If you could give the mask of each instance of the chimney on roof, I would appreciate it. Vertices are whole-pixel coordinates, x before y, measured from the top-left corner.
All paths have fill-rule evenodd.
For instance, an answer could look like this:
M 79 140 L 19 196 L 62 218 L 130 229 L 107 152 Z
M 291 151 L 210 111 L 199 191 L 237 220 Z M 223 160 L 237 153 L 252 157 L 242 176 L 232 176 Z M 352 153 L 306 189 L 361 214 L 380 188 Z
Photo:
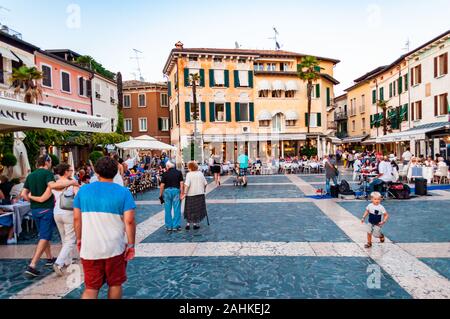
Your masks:
M 179 49 L 183 49 L 184 45 L 181 41 L 178 41 L 175 45 L 176 48 Z

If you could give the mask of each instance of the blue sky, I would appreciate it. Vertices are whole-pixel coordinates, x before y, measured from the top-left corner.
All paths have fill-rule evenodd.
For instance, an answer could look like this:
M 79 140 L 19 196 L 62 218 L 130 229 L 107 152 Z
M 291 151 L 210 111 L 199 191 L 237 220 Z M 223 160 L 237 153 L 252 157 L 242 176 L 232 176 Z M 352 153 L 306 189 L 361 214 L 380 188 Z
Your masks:
M 232 0 L 216 1 L 196 0 L 184 1 L 166 0 L 162 1 L 126 0 L 70 0 L 0 0 L 0 5 L 10 10 L 0 10 L 0 21 L 23 34 L 23 39 L 44 49 L 69 48 L 82 54 L 89 54 L 114 72 L 121 71 L 125 79 L 133 79 L 137 64 L 131 58 L 133 47 L 143 52 L 142 69 L 144 78 L 149 81 L 163 81 L 162 69 L 170 51 L 179 39 L 188 47 L 210 47 L 233 48 L 236 40 L 244 48 L 273 49 L 273 42 L 267 38 L 273 36 L 272 26 L 276 26 L 280 34 L 279 39 L 285 50 L 334 58 L 343 61 L 336 67 L 335 76 L 342 83 L 337 90 L 336 94 L 352 84 L 353 79 L 380 65 L 388 64 L 404 53 L 403 49 L 409 37 L 411 49 L 450 29 L 450 0 L 411 1 L 363 0 L 320 1 L 286 0 Z

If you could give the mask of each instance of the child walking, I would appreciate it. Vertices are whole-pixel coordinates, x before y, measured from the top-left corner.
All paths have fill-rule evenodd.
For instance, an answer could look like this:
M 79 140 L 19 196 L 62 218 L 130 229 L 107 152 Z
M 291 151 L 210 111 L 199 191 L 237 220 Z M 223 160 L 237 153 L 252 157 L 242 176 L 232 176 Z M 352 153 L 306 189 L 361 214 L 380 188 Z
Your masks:
M 382 195 L 378 192 L 371 192 L 371 203 L 367 207 L 361 222 L 364 223 L 368 215 L 369 217 L 368 222 L 368 227 L 367 240 L 368 242 L 365 246 L 365 248 L 372 248 L 372 236 L 379 238 L 381 243 L 384 243 L 385 237 L 381 230 L 382 226 L 388 221 L 389 215 L 383 205 L 381 205 Z

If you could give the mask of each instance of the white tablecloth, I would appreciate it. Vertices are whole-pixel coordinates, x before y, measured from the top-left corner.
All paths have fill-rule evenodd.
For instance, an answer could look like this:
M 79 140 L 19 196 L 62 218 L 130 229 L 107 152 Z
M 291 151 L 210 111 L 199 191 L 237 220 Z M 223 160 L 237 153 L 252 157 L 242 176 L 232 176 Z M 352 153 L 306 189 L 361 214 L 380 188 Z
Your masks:
M 0 205 L 0 209 L 7 211 L 13 212 L 13 218 L 14 232 L 18 238 L 22 231 L 22 223 L 23 217 L 31 211 L 30 203 L 28 202 L 22 202 L 24 203 L 19 202 L 19 203 L 11 205 Z

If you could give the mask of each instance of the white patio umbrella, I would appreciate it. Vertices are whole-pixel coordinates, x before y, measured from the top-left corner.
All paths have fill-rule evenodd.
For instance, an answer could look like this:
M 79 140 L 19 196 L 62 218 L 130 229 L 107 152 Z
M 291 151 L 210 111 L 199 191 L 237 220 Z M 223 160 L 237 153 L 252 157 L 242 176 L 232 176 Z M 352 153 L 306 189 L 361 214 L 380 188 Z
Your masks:
M 68 155 L 68 165 L 70 165 L 72 170 L 73 170 L 72 173 L 72 177 L 74 177 L 75 173 L 75 169 L 74 162 L 73 153 L 71 150 Z
M 25 177 L 31 172 L 31 168 L 29 163 L 27 150 L 23 142 L 26 136 L 23 132 L 15 132 L 14 137 L 13 152 L 17 159 L 17 164 L 13 168 L 12 178 L 20 178 Z
M 317 154 L 319 159 L 323 157 L 322 150 L 322 145 L 321 140 L 319 135 L 317 138 Z
M 323 152 L 322 157 L 326 156 L 324 155 L 329 155 L 329 153 L 327 151 L 327 146 L 326 148 L 327 143 L 326 138 L 323 138 L 322 141 L 322 154 Z
M 145 135 L 122 143 L 116 144 L 116 147 L 123 150 L 155 150 L 168 151 L 172 151 L 176 150 L 176 147 L 170 145 L 159 141 L 152 137 L 147 135 Z

